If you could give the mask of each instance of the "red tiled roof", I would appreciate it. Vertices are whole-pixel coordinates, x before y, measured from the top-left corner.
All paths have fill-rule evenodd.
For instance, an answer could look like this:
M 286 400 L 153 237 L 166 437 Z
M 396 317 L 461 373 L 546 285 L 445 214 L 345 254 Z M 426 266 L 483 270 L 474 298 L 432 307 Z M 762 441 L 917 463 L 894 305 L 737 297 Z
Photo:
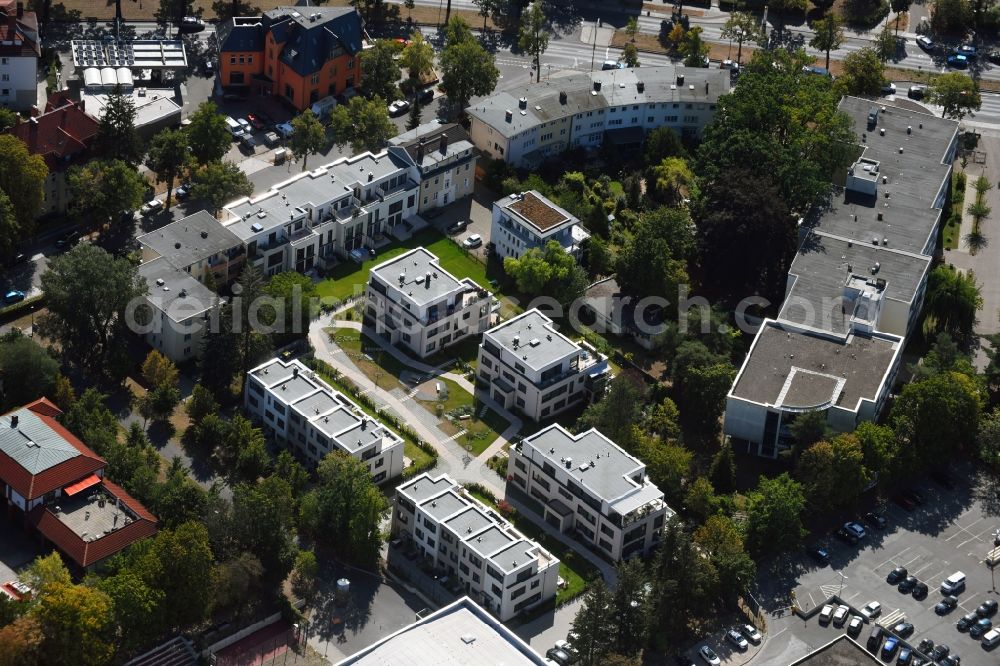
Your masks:
M 137 514 L 141 519 L 156 523 L 159 521 L 152 513 L 148 511 L 142 503 L 132 497 L 121 487 L 109 480 L 105 479 L 103 483 L 105 488 L 114 496 L 119 499 L 131 510 Z
M 30 153 L 42 156 L 51 171 L 61 171 L 68 167 L 76 156 L 85 151 L 98 132 L 98 121 L 87 115 L 78 104 L 70 103 L 21 123 L 10 129 L 9 133 L 15 136 L 25 143 Z
M 6 9 L 6 15 L 0 15 L 0 41 L 11 41 L 8 45 L 0 44 L 0 55 L 11 57 L 40 57 L 40 46 L 37 39 L 38 27 L 37 15 L 33 12 L 27 11 L 18 16 L 16 8 L 8 5 Z
M 52 403 L 46 399 L 42 398 L 24 407 L 33 412 L 51 429 L 60 437 L 79 451 L 80 455 L 52 467 L 36 475 L 32 474 L 2 451 L 0 451 L 0 478 L 19 494 L 28 500 L 40 497 L 51 491 L 61 488 L 105 467 L 105 461 L 59 423 L 54 417 L 62 412 Z

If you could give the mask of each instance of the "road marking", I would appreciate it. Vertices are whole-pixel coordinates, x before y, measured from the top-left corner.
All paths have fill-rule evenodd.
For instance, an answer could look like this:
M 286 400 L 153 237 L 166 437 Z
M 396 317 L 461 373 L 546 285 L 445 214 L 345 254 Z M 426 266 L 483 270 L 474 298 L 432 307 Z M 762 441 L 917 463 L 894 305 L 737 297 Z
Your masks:
M 897 559 L 913 547 L 908 547 L 898 553 L 894 556 L 887 559 L 878 565 L 873 569 L 877 570 L 887 564 L 892 563 L 894 564 Z
M 811 603 L 811 607 L 815 607 L 817 605 L 811 593 L 807 591 L 807 596 L 808 594 Z
M 466 434 L 467 430 L 462 429 L 464 430 L 461 430 L 457 433 L 445 439 L 444 441 L 454 441 L 458 438 L 465 434 Z
M 847 601 L 851 601 L 855 598 L 860 595 L 860 592 L 855 592 L 854 594 L 847 598 Z
M 910 571 L 911 575 L 916 576 L 921 572 L 925 570 L 933 564 L 928 562 L 928 563 L 918 569 L 915 570 L 911 572 Z
M 890 627 L 906 618 L 902 610 L 897 608 L 893 612 L 883 616 L 879 622 L 883 626 Z
M 840 584 L 832 584 L 828 585 L 821 585 L 820 589 L 824 596 L 828 598 L 836 594 L 840 588 Z
M 901 565 L 908 568 L 912 563 L 918 560 L 923 556 L 919 555 L 918 555 Z

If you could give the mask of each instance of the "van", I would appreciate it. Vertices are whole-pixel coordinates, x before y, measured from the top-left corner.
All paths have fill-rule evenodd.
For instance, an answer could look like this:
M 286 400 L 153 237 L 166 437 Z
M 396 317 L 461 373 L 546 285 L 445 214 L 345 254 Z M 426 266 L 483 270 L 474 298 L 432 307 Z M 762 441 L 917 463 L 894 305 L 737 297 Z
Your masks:
M 991 649 L 1000 644 L 1000 630 L 994 628 L 985 633 L 981 641 L 981 644 L 984 649 Z
M 243 132 L 243 128 L 239 122 L 230 116 L 226 116 L 225 121 L 226 125 L 234 139 L 239 137 Z
M 966 577 L 964 573 L 959 571 L 954 573 L 944 580 L 941 585 L 941 593 L 947 595 L 952 595 L 964 590 L 965 586 Z
M 337 102 L 333 96 L 327 96 L 312 104 L 310 108 L 313 114 L 318 118 L 322 120 L 325 120 L 336 106 Z
M 882 641 L 884 633 L 884 629 L 880 625 L 875 625 L 870 634 L 867 643 L 867 647 L 868 651 L 874 654 L 878 651 Z

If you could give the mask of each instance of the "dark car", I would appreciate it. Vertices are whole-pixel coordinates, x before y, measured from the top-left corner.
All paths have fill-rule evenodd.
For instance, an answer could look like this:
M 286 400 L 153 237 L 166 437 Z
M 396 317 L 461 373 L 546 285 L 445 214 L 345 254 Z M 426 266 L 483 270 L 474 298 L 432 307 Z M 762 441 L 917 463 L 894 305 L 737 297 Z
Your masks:
M 970 636 L 977 639 L 981 637 L 992 628 L 992 621 L 988 618 L 980 618 L 975 624 L 970 627 Z
M 822 547 L 811 547 L 806 551 L 810 558 L 811 558 L 819 564 L 824 565 L 828 564 L 830 559 L 829 553 L 827 549 Z
M 418 101 L 422 104 L 426 104 L 434 100 L 434 91 L 433 87 L 429 87 L 420 91 L 417 96 Z
M 190 195 L 192 184 L 189 182 L 184 182 L 174 190 L 174 195 L 177 200 L 183 200 L 187 199 Z
M 903 494 L 899 494 L 894 497 L 895 503 L 905 510 L 908 511 L 913 511 L 916 507 L 916 503 L 912 501 L 913 500 Z
M 967 69 L 969 62 L 969 60 L 967 56 L 959 54 L 952 54 L 947 56 L 946 61 L 948 66 L 960 69 Z
M 576 661 L 569 652 L 560 648 L 552 647 L 546 653 L 546 657 L 561 666 L 568 666 Z
M 953 654 L 946 657 L 942 659 L 938 662 L 938 666 L 959 666 L 961 662 L 961 658 L 957 654 Z
M 934 647 L 934 640 L 927 638 L 921 640 L 917 647 L 918 651 L 929 656 L 930 652 Z
M 896 584 L 903 580 L 908 576 L 908 570 L 904 567 L 898 567 L 890 571 L 885 581 L 890 584 Z
M 970 60 L 974 60 L 977 56 L 978 52 L 977 47 L 971 44 L 962 44 L 954 50 L 957 55 L 962 55 Z
M 974 613 L 969 613 L 960 618 L 956 624 L 956 628 L 961 632 L 968 631 L 975 623 L 979 621 L 979 616 Z
M 926 598 L 928 594 L 928 587 L 925 583 L 921 582 L 917 582 L 913 589 L 911 593 L 914 599 L 920 600 Z
M 913 655 L 911 647 L 903 647 L 900 651 L 897 662 L 897 666 L 912 666 Z
M 919 582 L 917 578 L 913 576 L 909 576 L 901 581 L 899 583 L 897 588 L 899 592 L 906 594 L 910 594 Z
M 849 545 L 854 545 L 858 543 L 859 537 L 853 532 L 843 527 L 835 531 L 835 536 L 840 540 Z
M 950 647 L 945 644 L 940 644 L 935 646 L 932 652 L 927 656 L 930 656 L 932 660 L 937 661 L 945 657 L 950 654 Z
M 953 478 L 946 472 L 942 470 L 933 470 L 930 474 L 931 479 L 935 481 L 937 484 L 946 489 L 951 490 L 955 488 L 956 484 Z
M 981 604 L 975 611 L 978 616 L 982 618 L 991 617 L 997 612 L 998 602 L 993 599 L 988 599 Z
M 922 505 L 925 503 L 925 499 L 924 495 L 917 490 L 912 488 L 908 488 L 901 493 L 908 498 L 917 505 Z
M 246 117 L 247 120 L 255 130 L 263 130 L 266 126 L 265 122 L 260 116 L 260 114 L 248 113 Z
M 57 240 L 56 239 L 55 245 L 56 249 L 61 250 L 69 249 L 77 244 L 80 239 L 80 233 L 75 231 L 66 234 Z
M 468 221 L 464 220 L 460 220 L 446 227 L 446 232 L 451 235 L 457 234 L 463 232 L 468 226 Z
M 865 521 L 870 525 L 878 529 L 885 529 L 887 525 L 887 521 L 885 517 L 874 512 L 870 512 L 865 515 Z
M 3 303 L 6 305 L 17 303 L 25 300 L 26 296 L 25 292 L 18 290 L 12 290 L 5 293 L 3 299 Z
M 893 627 L 893 632 L 901 638 L 907 638 L 914 633 L 914 627 L 912 623 L 906 622 L 900 622 Z
M 958 599 L 954 596 L 947 596 L 935 605 L 934 609 L 937 614 L 942 615 L 947 614 L 957 607 Z
M 878 650 L 884 635 L 884 630 L 880 625 L 875 625 L 871 631 L 867 643 L 868 650 L 873 653 Z

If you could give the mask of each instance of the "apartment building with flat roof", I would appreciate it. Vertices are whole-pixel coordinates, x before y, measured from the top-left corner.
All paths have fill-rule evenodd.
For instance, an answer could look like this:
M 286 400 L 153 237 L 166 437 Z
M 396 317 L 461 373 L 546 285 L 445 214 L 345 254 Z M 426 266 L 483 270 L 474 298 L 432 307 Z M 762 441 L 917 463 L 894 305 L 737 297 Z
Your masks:
M 618 561 L 637 555 L 646 555 L 657 545 L 664 525 L 676 513 L 666 504 L 662 491 L 647 479 L 644 463 L 626 452 L 595 428 L 574 436 L 558 424 L 553 424 L 511 446 L 507 488 L 515 487 L 542 503 L 545 522 L 565 533 L 570 533 L 611 560 Z
M 492 300 L 490 292 L 469 278 L 458 279 L 442 268 L 437 257 L 421 246 L 372 268 L 365 292 L 364 323 L 374 329 L 377 334 L 421 358 L 431 355 L 470 336 L 478 336 L 489 327 Z
M 244 408 L 252 420 L 262 425 L 266 431 L 272 433 L 312 470 L 331 451 L 341 451 L 365 463 L 375 482 L 379 483 L 400 476 L 403 470 L 403 441 L 400 436 L 368 415 L 348 397 L 331 387 L 297 359 L 286 361 L 275 358 L 251 370 L 246 377 Z
M 544 249 L 549 241 L 555 241 L 568 253 L 576 257 L 580 256 L 581 245 L 590 235 L 579 222 L 577 218 L 536 191 L 511 194 L 493 203 L 490 241 L 495 253 L 502 259 L 508 257 L 518 258 L 527 251 L 535 248 Z
M 558 584 L 559 560 L 537 543 L 528 539 L 495 510 L 474 498 L 445 473 L 433 478 L 426 472 L 397 487 L 392 522 L 392 534 L 411 541 L 431 565 L 456 576 L 470 596 L 504 622 L 520 613 L 554 598 Z
M 479 348 L 476 381 L 476 393 L 490 396 L 509 410 L 516 410 L 532 420 L 537 421 L 550 417 L 584 401 L 588 402 L 603 390 L 609 375 L 609 366 L 606 358 L 585 342 L 574 342 L 556 330 L 553 321 L 536 309 L 532 309 L 494 327 L 485 332 Z

